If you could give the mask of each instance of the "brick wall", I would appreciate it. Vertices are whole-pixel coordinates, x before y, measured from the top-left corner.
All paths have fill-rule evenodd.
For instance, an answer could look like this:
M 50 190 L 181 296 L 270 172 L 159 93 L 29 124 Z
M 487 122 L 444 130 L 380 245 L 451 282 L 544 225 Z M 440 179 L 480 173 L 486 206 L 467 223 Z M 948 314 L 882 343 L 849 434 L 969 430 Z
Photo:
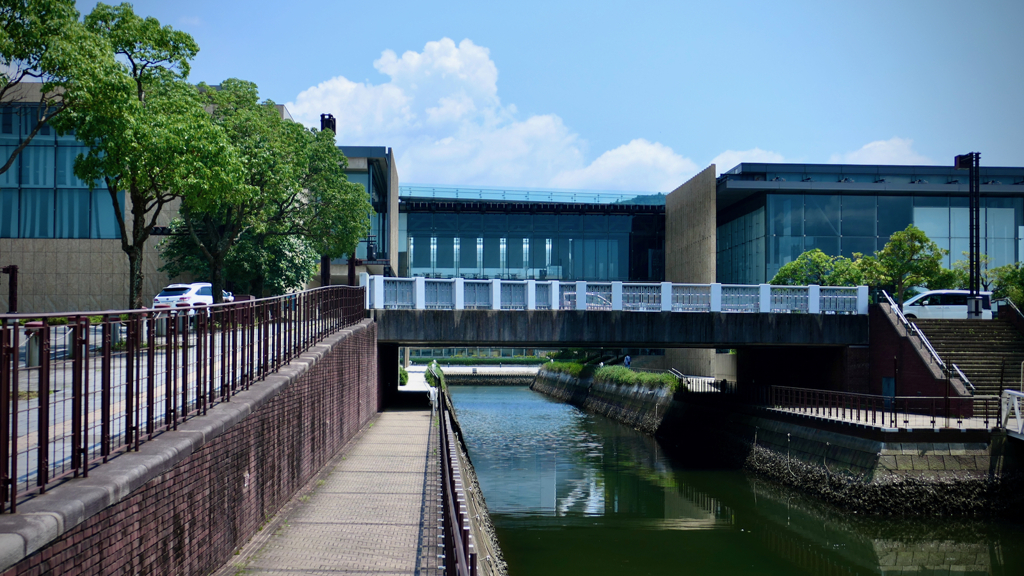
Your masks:
M 210 574 L 230 560 L 235 549 L 243 544 L 363 426 L 377 411 L 376 324 L 367 322 L 326 340 L 316 351 L 304 355 L 294 376 L 270 397 L 262 398 L 250 413 L 205 442 L 116 503 L 91 516 L 7 570 L 6 574 Z M 226 404 L 211 409 L 209 418 L 242 409 L 248 392 L 242 392 Z M 61 498 L 61 491 L 74 492 L 76 479 L 40 498 Z M 171 441 L 177 432 L 168 432 L 143 447 Z M 127 454 L 114 460 L 130 461 L 143 456 Z

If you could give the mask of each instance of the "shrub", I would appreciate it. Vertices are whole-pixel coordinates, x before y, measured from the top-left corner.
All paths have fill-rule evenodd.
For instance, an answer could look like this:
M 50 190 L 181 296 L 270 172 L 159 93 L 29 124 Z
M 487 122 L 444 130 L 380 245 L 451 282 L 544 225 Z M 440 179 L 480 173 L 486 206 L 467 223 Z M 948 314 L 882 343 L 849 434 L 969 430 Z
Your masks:
M 400 379 L 399 386 L 405 386 L 408 382 L 408 377 L 409 379 L 408 373 L 404 367 L 399 366 L 400 374 Z
M 439 387 L 443 389 L 447 386 L 446 385 L 443 372 L 438 365 L 434 363 L 425 370 L 425 377 L 428 384 L 433 387 Z M 436 376 L 434 373 L 436 370 Z
M 548 359 L 530 356 L 521 356 L 517 357 L 505 358 L 483 357 L 420 357 L 411 359 L 412 364 L 429 364 L 436 361 L 441 365 L 533 365 L 544 364 Z
M 631 386 L 641 385 L 651 389 L 666 387 L 675 392 L 680 386 L 679 380 L 670 373 L 656 373 L 638 372 L 619 365 L 602 367 L 565 362 L 549 362 L 543 366 L 542 370 L 559 373 L 565 373 L 577 378 L 585 378 L 593 376 L 595 383 L 602 383 Z

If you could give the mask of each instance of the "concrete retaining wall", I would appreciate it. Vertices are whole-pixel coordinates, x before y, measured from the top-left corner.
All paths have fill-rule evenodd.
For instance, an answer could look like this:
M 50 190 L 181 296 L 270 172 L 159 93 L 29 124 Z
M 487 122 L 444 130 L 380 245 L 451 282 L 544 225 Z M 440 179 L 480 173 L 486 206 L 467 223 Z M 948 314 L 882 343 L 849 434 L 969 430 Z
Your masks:
M 209 574 L 220 567 L 299 489 L 377 413 L 376 324 L 366 321 L 324 340 L 274 375 L 210 409 L 207 416 L 196 418 L 142 445 L 140 452 L 128 452 L 91 471 L 88 479 L 73 479 L 19 506 L 17 514 L 0 515 L 0 565 L 6 574 Z
M 1003 515 L 1024 504 L 1024 484 L 1021 480 L 1021 464 L 1024 460 L 1024 443 L 994 433 L 988 442 L 897 442 L 872 439 L 851 429 L 849 433 L 824 430 L 775 418 L 766 410 L 744 407 L 727 395 L 678 393 L 673 397 L 667 390 L 647 391 L 635 387 L 601 386 L 563 374 L 541 371 L 531 389 L 556 397 L 586 410 L 612 418 L 659 438 L 664 446 L 683 458 L 745 468 L 759 475 L 800 490 L 852 512 L 885 515 Z

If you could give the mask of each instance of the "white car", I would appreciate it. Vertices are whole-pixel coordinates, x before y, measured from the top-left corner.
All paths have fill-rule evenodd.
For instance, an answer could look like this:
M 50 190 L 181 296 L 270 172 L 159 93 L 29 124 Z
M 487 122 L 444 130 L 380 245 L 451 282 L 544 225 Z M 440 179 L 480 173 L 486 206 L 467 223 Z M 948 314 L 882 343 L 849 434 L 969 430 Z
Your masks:
M 190 306 L 213 305 L 212 284 L 204 282 L 187 284 L 173 284 L 166 287 L 154 298 L 153 303 L 154 308 L 157 304 L 168 305 L 172 307 L 185 303 Z M 232 293 L 223 290 L 223 302 L 233 302 L 234 298 Z M 190 310 L 190 314 L 195 312 Z
M 915 296 L 903 304 L 903 313 L 909 319 L 967 319 L 967 299 L 970 293 L 968 290 L 933 290 Z M 992 292 L 981 292 L 982 304 L 982 319 L 992 319 L 991 300 Z

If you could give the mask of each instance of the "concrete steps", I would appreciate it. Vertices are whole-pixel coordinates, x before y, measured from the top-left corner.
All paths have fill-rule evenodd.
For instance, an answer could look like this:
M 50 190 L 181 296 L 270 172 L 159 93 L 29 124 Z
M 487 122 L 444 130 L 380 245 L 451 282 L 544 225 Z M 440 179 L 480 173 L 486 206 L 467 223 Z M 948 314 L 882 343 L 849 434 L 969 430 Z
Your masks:
M 947 365 L 956 364 L 976 388 L 976 395 L 998 395 L 1006 388 L 1021 389 L 1020 368 L 1024 358 L 1024 335 L 1008 322 L 997 320 L 931 320 L 919 319 L 914 321 Z

